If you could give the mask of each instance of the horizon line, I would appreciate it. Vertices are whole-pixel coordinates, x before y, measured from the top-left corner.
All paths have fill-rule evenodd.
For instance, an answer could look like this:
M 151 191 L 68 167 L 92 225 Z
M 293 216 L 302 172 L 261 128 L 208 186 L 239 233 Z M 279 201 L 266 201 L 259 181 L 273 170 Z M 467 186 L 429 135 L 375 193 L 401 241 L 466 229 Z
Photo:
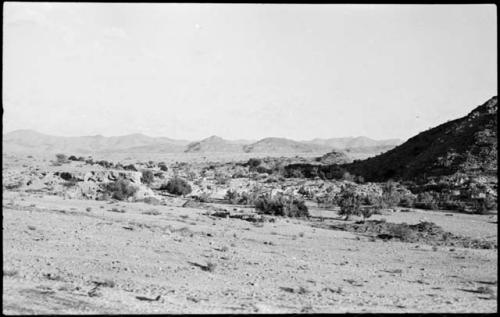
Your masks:
M 365 138 L 376 141 L 387 141 L 392 140 L 403 141 L 407 139 L 403 138 L 387 138 L 379 139 L 368 137 L 364 135 L 352 136 L 328 137 L 315 137 L 311 139 L 303 139 L 299 140 L 286 137 L 278 136 L 268 136 L 261 138 L 252 139 L 246 138 L 241 138 L 231 139 L 223 137 L 213 134 L 203 138 L 194 140 L 192 139 L 174 138 L 166 136 L 153 136 L 145 134 L 140 132 L 117 135 L 105 135 L 101 134 L 87 135 L 70 136 L 64 135 L 57 135 L 43 132 L 33 129 L 26 128 L 24 129 L 17 129 L 9 131 L 2 132 L 2 136 L 15 132 L 24 131 L 28 131 L 49 136 L 58 137 L 76 138 L 83 137 L 106 137 L 104 138 L 121 137 L 139 135 L 151 138 L 167 138 L 176 141 L 185 141 L 196 142 L 207 139 L 213 137 L 217 137 L 227 141 L 238 141 L 242 140 L 247 141 L 254 141 L 256 142 L 264 139 L 273 138 L 281 138 L 301 142 L 313 141 L 314 140 L 342 139 L 353 138 L 351 139 L 360 138 Z

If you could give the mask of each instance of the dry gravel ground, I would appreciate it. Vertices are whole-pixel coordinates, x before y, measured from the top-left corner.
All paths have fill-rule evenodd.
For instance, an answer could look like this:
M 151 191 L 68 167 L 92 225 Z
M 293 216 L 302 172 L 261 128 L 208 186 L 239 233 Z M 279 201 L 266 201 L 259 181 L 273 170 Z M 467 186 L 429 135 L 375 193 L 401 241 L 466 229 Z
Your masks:
M 311 227 L 312 221 L 280 218 L 258 225 L 239 219 L 217 218 L 206 215 L 207 210 L 169 206 L 153 206 L 141 203 L 114 203 L 84 200 L 66 200 L 60 197 L 3 191 L 3 314 L 184 313 L 294 313 L 395 312 L 402 313 L 459 312 L 492 313 L 497 311 L 497 249 L 487 250 L 440 247 L 411 243 L 374 241 L 348 232 Z M 415 223 L 423 218 L 435 222 L 451 232 L 497 240 L 497 216 L 485 216 L 413 211 L 382 215 L 387 221 Z M 335 217 L 334 212 L 314 210 L 312 214 Z

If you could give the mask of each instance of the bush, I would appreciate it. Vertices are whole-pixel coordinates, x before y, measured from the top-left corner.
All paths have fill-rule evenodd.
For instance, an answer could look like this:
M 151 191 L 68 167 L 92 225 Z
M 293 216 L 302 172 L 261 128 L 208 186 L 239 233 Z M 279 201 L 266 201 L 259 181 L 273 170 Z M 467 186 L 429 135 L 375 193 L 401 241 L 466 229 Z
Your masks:
M 374 194 L 364 194 L 362 198 L 362 203 L 363 205 L 374 206 L 382 206 L 382 197 L 378 195 Z
M 344 186 L 339 194 L 337 199 L 340 209 L 339 215 L 344 215 L 346 216 L 345 220 L 348 220 L 351 215 L 360 215 L 361 202 L 362 198 L 357 194 L 355 192 L 353 187 L 349 186 Z
M 335 196 L 327 195 L 325 196 L 317 196 L 316 195 L 315 200 L 317 203 L 319 208 L 330 208 L 336 205 L 337 205 L 336 197 Z
M 124 170 L 137 171 L 137 168 L 132 164 L 130 164 L 123 167 Z
M 398 192 L 396 188 L 396 184 L 391 181 L 389 181 L 384 184 L 383 183 L 382 189 L 381 206 L 379 207 L 385 208 L 394 207 L 400 205 L 401 200 L 401 196 Z
M 314 193 L 309 189 L 307 189 L 303 186 L 301 186 L 298 191 L 298 195 L 299 194 L 303 196 L 308 199 L 313 199 L 314 195 Z
M 363 218 L 363 220 L 365 220 L 369 218 L 374 214 L 380 213 L 379 212 L 378 207 L 364 207 L 366 208 L 361 208 L 360 213 Z
M 58 164 L 62 164 L 67 163 L 69 162 L 67 156 L 64 154 L 56 154 L 56 159 Z
M 352 175 L 348 172 L 344 172 L 342 176 L 342 179 L 346 181 L 349 181 L 354 182 L 355 180 L 355 176 Z
M 142 171 L 141 182 L 144 184 L 149 185 L 154 182 L 154 175 L 152 171 L 148 170 L 144 170 Z
M 409 242 L 414 241 L 416 237 L 416 233 L 415 232 L 408 224 L 404 223 L 399 223 L 401 224 L 392 224 L 387 228 L 388 234 L 397 238 L 403 241 Z
M 168 168 L 164 162 L 160 162 L 159 164 L 158 162 L 158 167 L 159 167 L 161 171 L 168 171 Z
M 63 179 L 67 181 L 74 180 L 74 178 L 72 174 L 67 172 L 63 172 L 58 175 Z
M 224 197 L 224 199 L 228 201 L 229 203 L 234 204 L 238 204 L 239 202 L 239 196 L 238 192 L 234 191 L 230 189 L 228 189 Z
M 492 199 L 489 195 L 485 198 L 481 199 L 475 199 L 473 202 L 473 213 L 476 214 L 480 214 L 485 215 L 483 214 L 488 214 L 490 210 L 495 210 L 497 209 L 497 205 L 496 200 Z
M 254 158 L 250 158 L 247 163 L 246 165 L 250 167 L 256 167 L 260 165 L 261 165 L 262 161 L 261 159 Z
M 262 174 L 272 174 L 272 170 L 267 168 L 263 166 L 258 166 L 254 169 L 251 169 L 252 171 L 255 170 L 257 173 Z
M 438 205 L 437 201 L 433 194 L 430 192 L 422 192 L 417 195 L 417 199 L 414 205 L 417 208 L 432 210 L 436 210 L 439 208 Z
M 113 198 L 119 200 L 125 200 L 130 197 L 134 195 L 137 191 L 138 189 L 134 186 L 133 186 L 129 180 L 124 179 L 120 179 L 113 182 L 109 183 L 105 185 L 105 194 L 109 195 Z
M 406 195 L 402 197 L 401 198 L 399 202 L 399 206 L 403 207 L 410 208 L 414 207 L 415 201 L 415 200 L 412 196 Z
M 229 181 L 230 177 L 227 175 L 223 173 L 218 172 L 214 174 L 216 184 L 221 185 L 226 185 Z
M 246 192 L 239 193 L 235 191 L 231 190 L 228 190 L 225 195 L 224 198 L 226 200 L 231 204 L 252 205 L 253 205 L 255 200 L 256 200 L 259 193 L 257 192 L 251 192 L 250 194 Z
M 212 200 L 209 193 L 205 192 L 202 192 L 200 195 L 193 197 L 195 201 L 201 202 L 203 203 L 207 203 L 212 201 Z
M 291 171 L 287 173 L 286 177 L 295 178 L 304 178 L 304 175 L 301 170 L 297 169 L 292 169 Z
M 282 195 L 271 196 L 270 194 L 266 194 L 268 195 L 263 195 L 257 198 L 254 203 L 255 204 L 255 208 L 265 214 L 280 216 L 291 217 L 309 217 L 309 213 L 308 209 L 303 200 L 293 197 Z
M 69 156 L 68 160 L 73 161 L 78 161 L 78 158 L 76 156 L 72 155 L 70 156 Z
M 188 194 L 191 193 L 192 189 L 188 182 L 183 179 L 178 177 L 173 177 L 175 178 L 170 179 L 167 183 L 162 185 L 159 190 L 165 190 L 171 194 L 178 195 L 183 195 L 183 196 Z
M 105 160 L 101 160 L 96 162 L 95 163 L 105 168 L 111 168 L 115 165 L 113 163 Z

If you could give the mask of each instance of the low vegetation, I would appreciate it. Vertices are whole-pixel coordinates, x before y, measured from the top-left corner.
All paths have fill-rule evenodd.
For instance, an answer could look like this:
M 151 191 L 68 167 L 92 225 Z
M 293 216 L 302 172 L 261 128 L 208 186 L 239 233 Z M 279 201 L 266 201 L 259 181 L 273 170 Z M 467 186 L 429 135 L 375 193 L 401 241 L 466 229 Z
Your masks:
M 137 191 L 137 187 L 132 184 L 129 180 L 124 179 L 120 179 L 109 183 L 104 186 L 104 193 L 105 199 L 108 197 L 119 200 L 125 200 L 133 196 Z
M 142 171 L 141 182 L 144 184 L 149 185 L 153 183 L 154 181 L 154 173 L 150 170 L 144 170 Z
M 361 215 L 361 204 L 362 200 L 361 196 L 357 194 L 352 186 L 344 186 L 338 197 L 337 201 L 340 208 L 339 215 L 346 215 L 345 220 L 349 220 L 350 216 L 355 215 Z
M 279 194 L 273 196 L 269 194 L 264 194 L 257 198 L 254 202 L 255 207 L 258 211 L 262 213 L 276 216 L 293 217 L 309 217 L 309 212 L 304 200 L 294 196 Z
M 176 195 L 181 195 L 183 196 L 188 194 L 192 192 L 192 189 L 188 182 L 183 179 L 179 177 L 175 177 L 171 179 L 167 182 L 168 183 L 162 185 L 159 190 L 164 190 L 171 194 Z

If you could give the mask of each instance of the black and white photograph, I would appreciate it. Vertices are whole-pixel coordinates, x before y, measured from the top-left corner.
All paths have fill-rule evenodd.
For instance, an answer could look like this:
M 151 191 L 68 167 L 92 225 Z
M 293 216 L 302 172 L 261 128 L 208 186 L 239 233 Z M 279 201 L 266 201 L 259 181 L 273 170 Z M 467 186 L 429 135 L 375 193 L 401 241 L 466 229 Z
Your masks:
M 497 104 L 498 77 L 497 8 L 496 4 L 389 4 L 57 2 L 8 2 L 3 2 L 2 91 L 2 230 L 3 268 L 2 311 L 4 315 L 233 314 L 496 313 L 498 309 Z

